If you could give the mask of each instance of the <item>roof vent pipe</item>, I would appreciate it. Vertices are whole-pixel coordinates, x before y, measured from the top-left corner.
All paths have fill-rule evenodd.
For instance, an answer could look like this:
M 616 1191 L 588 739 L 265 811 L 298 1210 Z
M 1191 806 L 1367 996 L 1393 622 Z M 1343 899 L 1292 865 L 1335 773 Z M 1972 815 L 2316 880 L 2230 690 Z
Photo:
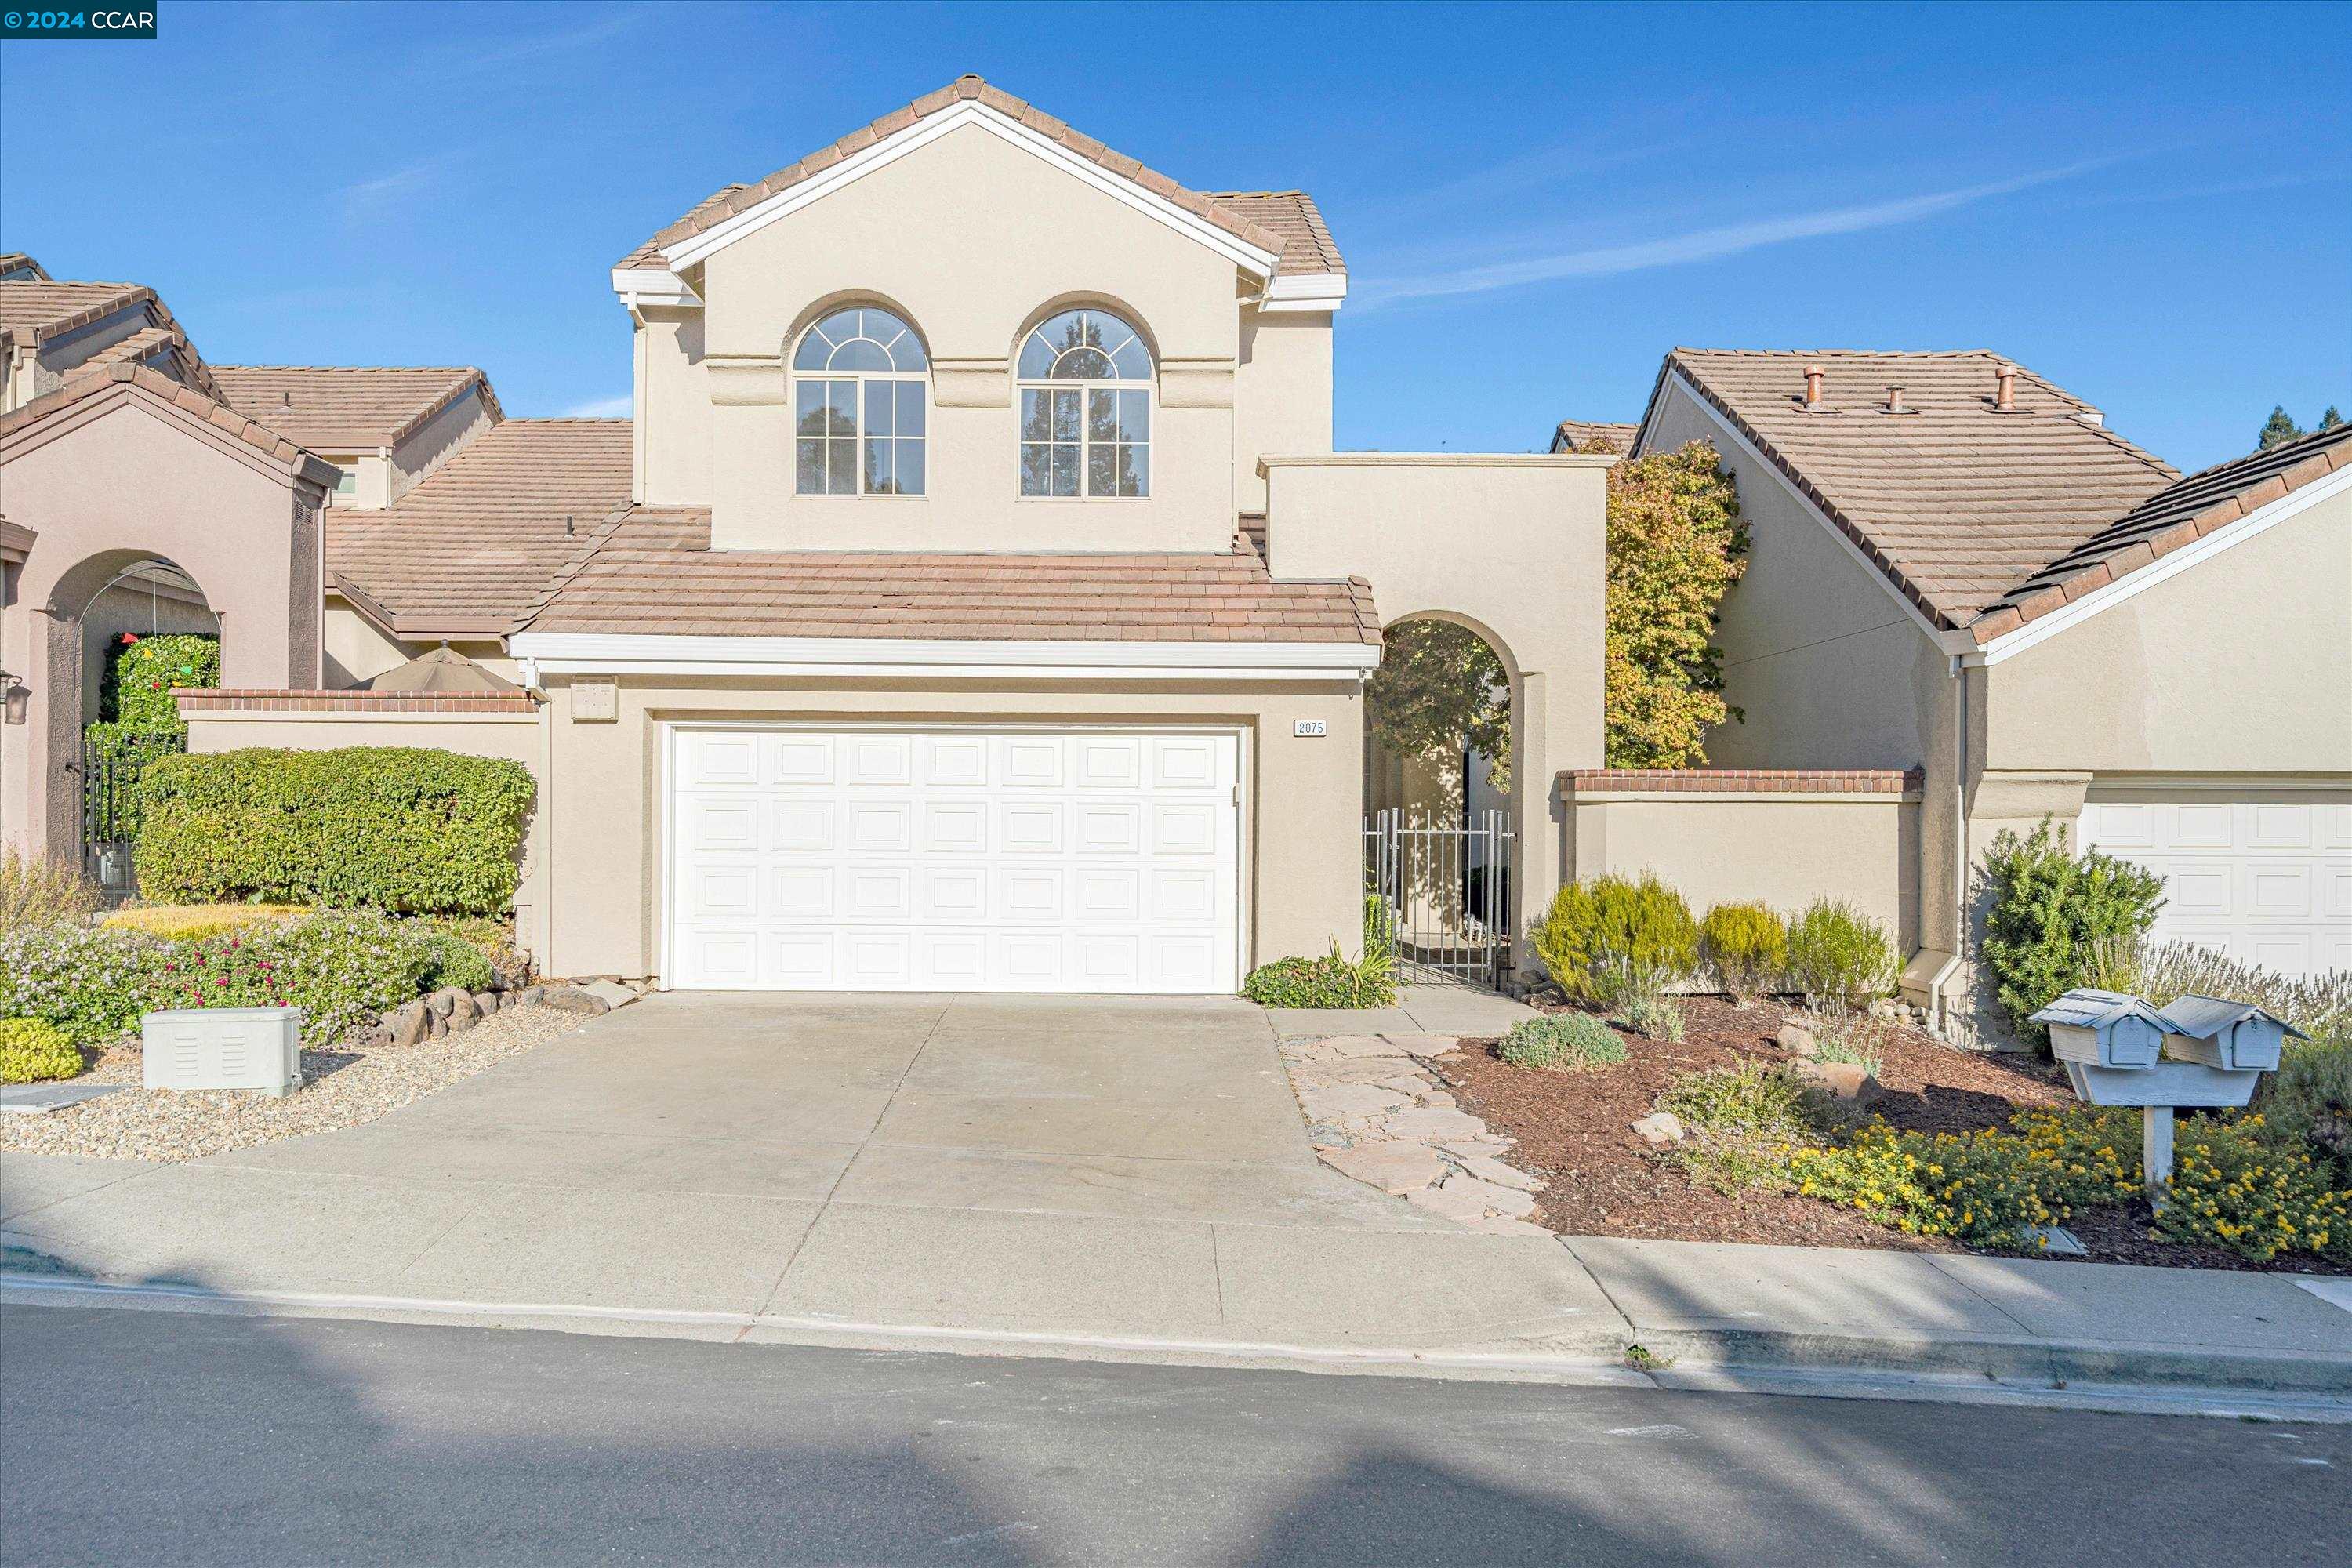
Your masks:
M 2007 413 L 2015 412 L 2015 386 L 2017 369 L 2013 364 L 2003 363 L 1996 365 L 1996 386 L 1995 407 L 1998 411 Z
M 1808 364 L 1804 370 L 1804 405 L 1808 409 L 1818 408 L 1822 401 L 1824 371 L 1819 364 Z
M 1888 385 L 1885 410 L 1891 414 L 1900 414 L 1906 412 L 1903 400 L 1903 388 L 1899 385 Z

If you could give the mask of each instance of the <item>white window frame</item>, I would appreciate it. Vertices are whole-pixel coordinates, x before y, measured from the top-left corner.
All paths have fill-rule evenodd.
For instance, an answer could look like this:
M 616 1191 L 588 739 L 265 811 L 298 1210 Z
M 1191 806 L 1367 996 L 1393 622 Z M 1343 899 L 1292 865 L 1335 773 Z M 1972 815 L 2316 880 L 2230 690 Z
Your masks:
M 895 310 L 871 304 L 849 304 L 826 310 L 793 339 L 787 360 L 793 442 L 793 493 L 796 499 L 868 500 L 921 500 L 928 494 L 930 454 L 929 437 L 931 416 L 929 358 L 915 328 Z M 924 486 L 918 490 L 868 489 L 866 412 L 869 383 L 898 385 L 916 383 L 922 387 L 923 430 L 912 438 L 896 433 L 874 438 L 898 443 L 912 440 L 922 447 Z M 842 437 L 804 437 L 801 430 L 800 387 L 805 384 L 845 383 L 854 384 L 851 447 L 856 483 L 854 489 L 812 490 L 802 488 L 800 447 L 803 440 L 836 441 Z M 827 355 L 828 361 L 850 342 L 874 342 L 888 357 L 900 338 L 911 339 L 923 362 L 920 370 L 836 371 L 830 368 L 801 369 L 797 363 L 809 340 L 826 322 L 850 310 L 870 311 L 887 316 L 901 331 L 887 342 L 863 334 L 835 343 Z
M 1100 500 L 1139 501 L 1150 500 L 1159 420 L 1156 395 L 1157 360 L 1139 329 L 1117 311 L 1090 305 L 1054 312 L 1024 333 L 1016 356 L 1015 443 L 1017 500 L 1024 501 L 1074 502 Z M 1143 379 L 1078 378 L 1033 377 L 1018 374 L 1018 363 L 1034 338 L 1054 321 L 1079 311 L 1104 318 L 1126 329 L 1151 368 Z M 1091 454 L 1095 445 L 1090 433 L 1088 404 L 1095 391 L 1141 394 L 1145 399 L 1146 437 L 1142 442 L 1114 442 L 1113 446 L 1140 447 L 1145 456 L 1144 482 L 1134 496 L 1098 495 L 1090 490 Z M 1049 484 L 1052 447 L 1070 444 L 1049 439 L 1045 444 L 1028 441 L 1021 422 L 1026 393 L 1076 392 L 1078 395 L 1077 489 L 1074 494 L 1031 493 L 1024 486 L 1022 449 L 1033 445 L 1047 446 Z M 1118 350 L 1091 350 L 1114 362 Z M 1076 350 L 1064 349 L 1055 354 L 1055 365 Z

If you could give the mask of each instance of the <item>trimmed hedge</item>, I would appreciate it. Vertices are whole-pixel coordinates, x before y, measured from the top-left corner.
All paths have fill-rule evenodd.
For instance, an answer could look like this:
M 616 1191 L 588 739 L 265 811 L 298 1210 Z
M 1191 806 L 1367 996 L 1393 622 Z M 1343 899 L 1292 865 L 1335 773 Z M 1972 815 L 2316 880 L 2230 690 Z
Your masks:
M 80 1075 L 85 1066 L 82 1057 L 64 1033 L 45 1020 L 27 1018 L 0 1019 L 0 1084 L 21 1084 L 68 1079 Z
M 220 647 L 218 637 L 206 634 L 163 634 L 143 636 L 126 632 L 108 647 L 100 689 L 100 720 L 128 731 L 183 734 L 185 727 L 171 692 L 173 687 L 217 689 L 220 682 Z
M 520 878 L 520 853 L 534 784 L 522 763 L 421 748 L 357 747 L 325 751 L 256 749 L 166 758 L 145 770 L 140 783 L 143 819 L 134 858 L 142 896 L 154 901 L 193 903 L 250 900 L 371 907 L 398 913 L 495 914 L 509 910 Z

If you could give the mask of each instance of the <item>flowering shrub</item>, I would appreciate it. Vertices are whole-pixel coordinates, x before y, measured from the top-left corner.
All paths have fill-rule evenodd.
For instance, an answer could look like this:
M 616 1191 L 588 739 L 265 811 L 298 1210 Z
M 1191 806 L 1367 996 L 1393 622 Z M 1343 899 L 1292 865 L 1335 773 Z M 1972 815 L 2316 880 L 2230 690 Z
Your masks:
M 144 933 L 70 924 L 52 924 L 0 931 L 0 1016 L 47 1020 L 77 1043 L 105 1042 L 135 1029 L 168 945 Z
M 157 967 L 152 1007 L 294 1006 L 305 1009 L 304 1044 L 323 1046 L 419 994 L 436 963 L 436 949 L 425 932 L 371 910 L 325 910 L 273 926 L 175 944 Z
M 171 691 L 173 687 L 217 688 L 220 682 L 220 644 L 217 636 L 200 634 L 162 634 L 143 636 L 126 631 L 108 646 L 100 680 L 100 720 L 131 731 L 184 733 L 185 730 Z
M 1931 1135 L 1895 1130 L 1875 1120 L 1841 1146 L 1792 1149 L 1786 1167 L 1798 1193 L 1854 1208 L 1874 1221 L 1910 1234 L 1951 1237 L 1975 1246 L 2012 1248 L 2026 1247 L 2026 1226 L 2060 1225 L 2077 1205 L 2126 1200 L 2139 1189 L 2135 1112 L 2084 1110 L 2021 1112 L 2011 1120 L 2010 1130 Z
M 2253 1113 L 2228 1121 L 2199 1119 L 2183 1127 L 2170 1186 L 2171 1201 L 2158 1210 L 2156 1230 L 2170 1239 L 2221 1246 L 2256 1261 L 2268 1261 L 2282 1252 L 2306 1251 L 2352 1263 L 2352 1192 L 2340 1185 L 2331 1161 L 2315 1158 L 2299 1139 L 2274 1137 L 2264 1117 Z
M 0 1019 L 0 1083 L 19 1084 L 73 1078 L 85 1069 L 82 1057 L 60 1029 L 44 1020 L 27 1018 Z

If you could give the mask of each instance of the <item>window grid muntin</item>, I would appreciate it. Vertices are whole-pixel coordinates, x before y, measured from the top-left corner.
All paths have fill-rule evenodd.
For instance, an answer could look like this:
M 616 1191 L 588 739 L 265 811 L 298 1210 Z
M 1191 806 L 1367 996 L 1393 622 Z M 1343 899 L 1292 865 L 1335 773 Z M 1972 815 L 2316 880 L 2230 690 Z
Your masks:
M 793 355 L 795 494 L 923 496 L 927 489 L 928 357 L 910 326 L 894 313 L 874 306 L 853 306 L 830 313 L 807 328 Z
M 1144 499 L 1150 495 L 1150 452 L 1153 376 L 1149 351 L 1133 327 L 1109 311 L 1082 308 L 1059 313 L 1035 327 L 1025 339 L 1016 366 L 1020 386 L 1020 494 L 1030 499 Z

